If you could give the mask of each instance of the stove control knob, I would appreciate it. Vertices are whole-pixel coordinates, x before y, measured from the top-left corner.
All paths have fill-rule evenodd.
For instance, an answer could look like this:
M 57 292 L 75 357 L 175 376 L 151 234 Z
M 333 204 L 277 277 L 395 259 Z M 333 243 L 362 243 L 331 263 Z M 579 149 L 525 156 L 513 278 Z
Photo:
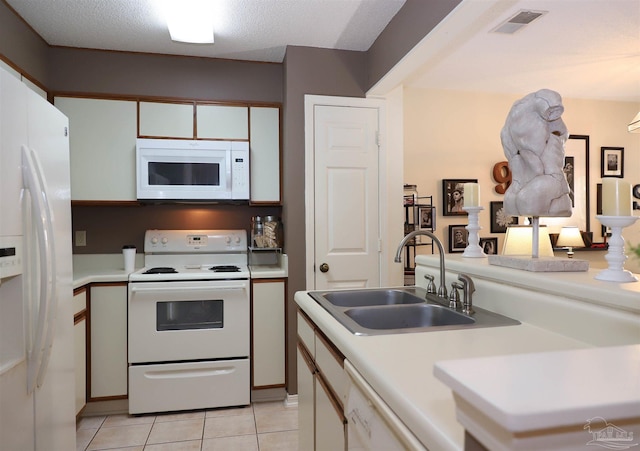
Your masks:
M 155 245 L 156 244 L 158 243 L 158 238 L 156 237 L 152 237 L 151 239 L 151 243 Z
M 163 237 L 161 241 L 163 245 L 164 244 L 167 244 L 168 242 L 168 238 L 164 237 Z
M 230 244 L 231 242 L 231 237 L 229 236 L 225 236 L 225 242 L 226 244 Z
M 240 244 L 241 240 L 240 236 L 235 236 L 234 240 L 236 244 Z

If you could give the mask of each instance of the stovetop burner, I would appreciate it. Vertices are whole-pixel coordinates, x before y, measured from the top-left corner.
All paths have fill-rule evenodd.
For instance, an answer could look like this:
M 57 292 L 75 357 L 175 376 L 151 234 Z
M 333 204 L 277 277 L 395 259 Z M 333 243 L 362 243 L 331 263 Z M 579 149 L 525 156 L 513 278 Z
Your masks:
M 144 272 L 144 274 L 160 274 L 177 273 L 178 271 L 171 267 L 154 267 Z
M 233 265 L 216 265 L 218 266 L 213 266 L 209 269 L 214 272 L 239 272 L 240 270 L 241 269 L 237 266 Z

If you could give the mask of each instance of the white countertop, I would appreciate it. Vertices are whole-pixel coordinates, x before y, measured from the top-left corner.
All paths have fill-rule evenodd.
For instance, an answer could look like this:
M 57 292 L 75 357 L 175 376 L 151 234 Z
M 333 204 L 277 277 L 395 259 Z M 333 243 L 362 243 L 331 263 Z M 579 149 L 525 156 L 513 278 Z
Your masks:
M 105 282 L 127 282 L 129 274 L 124 271 L 124 262 L 122 254 L 73 254 L 73 289 L 79 288 L 90 283 Z M 142 268 L 144 258 L 143 254 L 136 254 L 135 270 Z
M 487 258 L 466 258 L 459 255 L 447 254 L 445 263 L 447 271 L 464 272 L 472 276 L 477 275 L 489 280 L 500 281 L 508 280 L 508 284 L 545 294 L 555 295 L 559 293 L 587 302 L 606 307 L 620 309 L 640 314 L 640 282 L 627 283 L 607 282 L 594 279 L 601 269 L 592 269 L 582 272 L 533 272 L 490 265 Z M 437 255 L 418 255 L 416 259 L 416 264 L 434 267 L 438 267 L 439 259 Z
M 73 289 L 79 288 L 90 283 L 109 282 L 127 282 L 129 274 L 124 271 L 124 262 L 122 254 L 73 254 Z M 257 266 L 250 267 L 252 278 L 283 278 L 288 276 L 287 255 L 281 255 L 281 265 Z M 138 253 L 136 257 L 135 270 L 141 269 L 144 265 L 144 254 Z
M 495 404 L 491 413 L 518 412 L 519 419 L 509 419 L 521 428 L 525 419 L 533 418 L 542 422 L 545 399 L 555 415 L 577 406 L 604 407 L 599 415 L 625 415 L 629 408 L 637 410 L 638 385 L 640 378 L 638 347 L 633 345 L 640 343 L 640 283 L 615 283 L 598 281 L 594 277 L 598 270 L 576 273 L 536 273 L 489 265 L 486 259 L 472 259 L 446 254 L 447 288 L 460 272 L 471 275 L 476 287 L 474 298 L 477 306 L 520 320 L 522 325 L 504 327 L 373 336 L 354 336 L 305 292 L 296 293 L 295 301 L 336 345 L 396 414 L 430 450 L 461 450 L 464 446 L 464 427 L 457 421 L 454 395 L 450 387 L 434 376 L 435 366 L 452 369 L 450 385 L 454 375 L 465 375 L 457 384 L 458 389 L 468 382 L 467 391 L 476 391 L 481 410 L 491 403 Z M 417 256 L 416 280 L 423 286 L 423 275 L 428 272 L 438 278 L 439 256 Z M 615 395 L 607 400 L 609 383 L 618 384 Z M 624 390 L 635 390 L 629 406 L 624 399 Z M 595 410 L 583 409 L 580 413 L 586 414 Z
M 614 347 L 595 348 L 528 355 L 515 355 L 451 361 L 436 363 L 435 375 L 449 386 L 467 402 L 509 432 L 521 432 L 576 425 L 582 427 L 589 418 L 601 417 L 611 421 L 622 418 L 634 418 L 640 415 L 640 344 Z
M 316 302 L 304 292 L 298 292 L 295 297 L 297 303 L 334 343 L 396 414 L 429 450 L 462 450 L 464 445 L 464 429 L 456 420 L 454 399 L 450 388 L 434 377 L 433 370 L 435 363 L 444 360 L 586 348 L 586 344 L 528 324 L 506 327 L 374 336 L 357 336 L 350 333 Z
M 275 265 L 251 265 L 249 266 L 252 278 L 258 279 L 271 278 L 282 278 L 287 277 L 288 273 L 288 257 L 285 253 L 279 256 L 279 263 Z

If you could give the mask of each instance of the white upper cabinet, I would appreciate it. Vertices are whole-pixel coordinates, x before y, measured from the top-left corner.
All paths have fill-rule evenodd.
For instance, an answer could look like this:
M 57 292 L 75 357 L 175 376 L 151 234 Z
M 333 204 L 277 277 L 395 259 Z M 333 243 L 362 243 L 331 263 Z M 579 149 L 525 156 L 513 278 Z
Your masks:
M 63 97 L 55 97 L 54 104 L 69 118 L 70 138 L 71 181 L 71 200 L 114 201 L 136 201 L 135 173 L 136 169 L 135 152 L 137 133 L 137 106 L 136 101 L 111 100 Z
M 250 154 L 251 176 L 251 202 L 280 202 L 280 135 L 279 108 L 271 107 L 250 107 Z
M 197 137 L 200 139 L 232 139 L 245 140 L 249 139 L 249 125 L 248 108 L 243 106 L 236 106 L 214 105 L 200 104 L 196 106 L 197 128 Z
M 194 104 L 189 104 L 154 102 L 140 102 L 139 106 L 140 110 L 139 116 L 140 124 L 140 128 L 139 132 L 140 136 L 153 137 L 165 137 L 194 139 Z

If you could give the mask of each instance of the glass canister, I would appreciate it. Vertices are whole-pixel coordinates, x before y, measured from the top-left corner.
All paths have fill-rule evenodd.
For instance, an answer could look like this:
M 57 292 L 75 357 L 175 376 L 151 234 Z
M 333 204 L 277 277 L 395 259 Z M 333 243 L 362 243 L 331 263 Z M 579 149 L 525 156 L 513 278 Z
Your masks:
M 255 248 L 260 248 L 264 247 L 264 227 L 261 216 L 253 216 L 251 224 L 251 246 Z
M 403 189 L 404 197 L 404 206 L 408 206 L 417 205 L 418 201 L 418 196 L 417 185 L 404 184 L 404 191 Z
M 273 216 L 264 216 L 264 232 L 265 247 L 272 248 L 283 248 L 283 227 L 280 218 Z

